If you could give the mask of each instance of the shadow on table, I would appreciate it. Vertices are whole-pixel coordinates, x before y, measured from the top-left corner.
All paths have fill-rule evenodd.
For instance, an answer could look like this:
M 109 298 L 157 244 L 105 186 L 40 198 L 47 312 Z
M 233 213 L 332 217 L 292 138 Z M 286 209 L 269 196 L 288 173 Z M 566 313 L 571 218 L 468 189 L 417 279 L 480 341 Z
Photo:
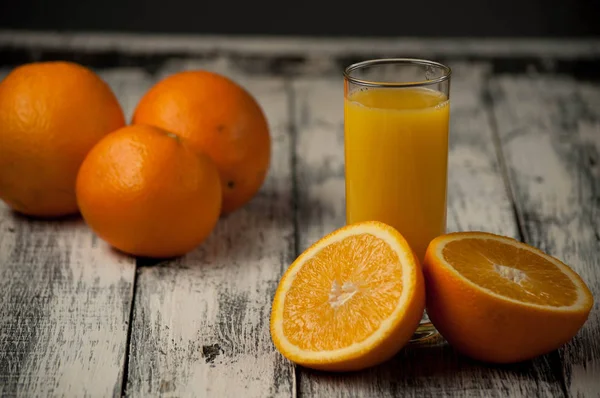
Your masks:
M 400 397 L 405 388 L 427 388 L 429 392 L 446 391 L 456 388 L 457 392 L 472 389 L 477 390 L 486 387 L 486 379 L 490 379 L 489 374 L 494 373 L 507 381 L 509 376 L 512 380 L 527 379 L 539 379 L 539 375 L 534 366 L 534 361 L 529 361 L 508 365 L 496 365 L 479 362 L 458 354 L 442 337 L 438 336 L 423 343 L 412 343 L 405 347 L 400 353 L 390 360 L 378 366 L 361 371 L 346 373 L 331 373 L 302 368 L 300 377 L 303 388 L 309 389 L 313 386 L 324 383 L 331 387 L 339 384 L 341 388 L 356 391 L 381 391 L 398 392 Z M 489 384 L 490 389 L 495 387 Z
M 147 266 L 169 266 L 190 268 L 195 267 L 209 268 L 233 267 L 252 261 L 258 261 L 271 258 L 273 255 L 284 256 L 286 261 L 293 261 L 294 235 L 293 206 L 291 192 L 278 191 L 267 186 L 262 189 L 254 198 L 245 205 L 230 214 L 222 215 L 210 236 L 194 250 L 183 256 L 168 259 L 138 258 L 138 265 Z
M 58 216 L 51 216 L 47 217 L 37 216 L 33 216 L 18 212 L 12 209 L 7 209 L 10 213 L 13 218 L 19 222 L 26 222 L 34 224 L 54 223 L 58 224 L 62 223 L 70 225 L 75 225 L 78 223 L 84 223 L 83 219 L 80 213 L 75 213 Z

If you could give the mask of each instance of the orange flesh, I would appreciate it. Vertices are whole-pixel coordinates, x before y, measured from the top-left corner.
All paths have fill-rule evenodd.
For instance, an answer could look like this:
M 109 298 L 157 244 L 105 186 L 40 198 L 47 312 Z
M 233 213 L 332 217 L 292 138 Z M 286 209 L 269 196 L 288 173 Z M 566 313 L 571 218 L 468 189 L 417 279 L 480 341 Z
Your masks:
M 564 274 L 557 266 L 535 253 L 495 240 L 469 238 L 448 242 L 442 250 L 443 258 L 466 279 L 499 295 L 527 303 L 559 307 L 573 305 L 576 301 L 578 296 L 576 287 L 569 277 Z
M 402 267 L 398 255 L 382 240 L 370 234 L 363 234 L 348 237 L 323 248 L 316 255 L 305 262 L 297 274 L 287 294 L 284 305 L 284 334 L 292 344 L 304 350 L 318 351 L 340 349 L 363 341 L 379 328 L 381 323 L 390 316 L 396 307 L 402 292 Z

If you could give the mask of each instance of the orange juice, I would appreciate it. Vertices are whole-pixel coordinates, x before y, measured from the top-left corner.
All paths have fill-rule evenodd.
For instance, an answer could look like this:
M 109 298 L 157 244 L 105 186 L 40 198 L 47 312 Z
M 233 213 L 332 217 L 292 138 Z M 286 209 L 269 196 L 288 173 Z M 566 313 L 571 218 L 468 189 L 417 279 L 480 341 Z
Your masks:
M 422 259 L 428 244 L 435 237 L 446 232 L 446 202 L 449 114 L 449 101 L 443 93 L 425 88 L 370 88 L 350 93 L 345 100 L 345 156 L 347 224 L 365 220 L 377 220 L 395 227 L 407 240 L 419 258 Z

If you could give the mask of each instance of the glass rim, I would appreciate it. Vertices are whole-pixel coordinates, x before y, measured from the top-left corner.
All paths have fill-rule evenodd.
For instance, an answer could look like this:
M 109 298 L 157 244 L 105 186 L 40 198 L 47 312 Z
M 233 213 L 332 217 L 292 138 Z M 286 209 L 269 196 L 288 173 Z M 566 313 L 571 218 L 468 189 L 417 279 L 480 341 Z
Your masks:
M 438 62 L 424 59 L 412 58 L 381 58 L 377 59 L 371 59 L 352 64 L 346 67 L 343 74 L 346 80 L 354 84 L 369 87 L 420 87 L 440 83 L 450 79 L 452 72 L 450 67 Z M 382 64 L 414 64 L 419 65 L 434 66 L 443 70 L 443 75 L 434 79 L 410 82 L 376 81 L 363 79 L 351 76 L 351 72 L 367 67 Z

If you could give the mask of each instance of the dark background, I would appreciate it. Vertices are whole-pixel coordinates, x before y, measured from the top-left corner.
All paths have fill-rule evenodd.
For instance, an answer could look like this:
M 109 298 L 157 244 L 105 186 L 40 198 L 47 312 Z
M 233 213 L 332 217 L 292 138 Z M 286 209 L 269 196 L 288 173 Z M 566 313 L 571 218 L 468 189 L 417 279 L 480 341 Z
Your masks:
M 349 1 L 307 0 L 303 1 L 201 0 L 55 0 L 0 0 L 0 29 L 13 29 L 96 32 L 101 31 L 115 32 L 256 35 L 361 36 L 480 37 L 583 37 L 600 36 L 600 0 L 570 0 L 554 1 L 532 0 L 429 0 Z

